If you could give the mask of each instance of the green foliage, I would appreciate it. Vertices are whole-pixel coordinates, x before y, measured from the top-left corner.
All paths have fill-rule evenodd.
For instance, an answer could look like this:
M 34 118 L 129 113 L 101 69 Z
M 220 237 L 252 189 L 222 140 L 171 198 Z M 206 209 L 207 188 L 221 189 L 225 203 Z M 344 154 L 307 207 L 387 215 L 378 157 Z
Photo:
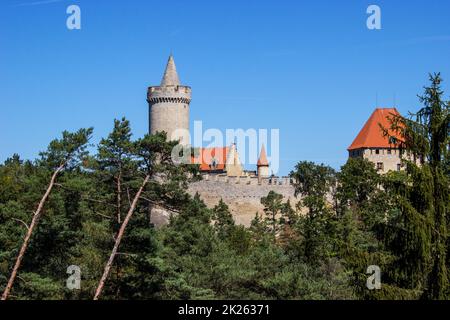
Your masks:
M 283 208 L 283 202 L 282 204 L 283 196 L 271 190 L 266 197 L 261 198 L 261 202 L 264 206 L 264 211 L 266 215 L 265 219 L 268 226 L 270 226 L 270 230 L 275 240 L 275 237 L 278 231 L 278 217 L 280 213 Z
M 88 155 L 86 147 L 93 129 L 83 129 L 75 133 L 64 132 L 62 139 L 53 140 L 37 162 L 23 161 L 15 154 L 0 166 L 0 291 L 4 288 L 33 213 L 48 183 L 51 172 L 61 167 L 61 173 L 53 191 L 45 204 L 43 215 L 32 237 L 9 299 L 92 299 L 119 228 L 144 177 L 151 176 L 124 235 L 102 295 L 103 299 L 442 299 L 449 298 L 449 174 L 448 129 L 449 125 L 448 102 L 443 101 L 439 75 L 434 75 L 421 100 L 424 106 L 412 119 L 392 118 L 392 129 L 404 138 L 399 142 L 404 152 L 405 171 L 379 176 L 370 161 L 351 158 L 337 173 L 329 167 L 309 162 L 299 162 L 291 173 L 298 202 L 293 202 L 272 191 L 260 200 L 265 211 L 257 214 L 249 226 L 236 225 L 228 207 L 223 200 L 210 210 L 197 194 L 193 197 L 186 193 L 189 182 L 199 179 L 198 166 L 173 163 L 172 152 L 178 143 L 167 141 L 165 133 L 148 135 L 133 142 L 129 122 L 125 119 L 115 120 L 112 132 L 98 144 L 96 154 Z M 382 290 L 368 290 L 366 269 L 372 264 L 382 269 Z M 81 290 L 66 289 L 67 269 L 70 265 L 80 266 L 82 273 Z M 154 208 L 164 208 L 171 213 L 170 224 L 156 229 L 151 222 L 151 213 Z
M 88 129 L 81 129 L 74 133 L 66 131 L 62 132 L 62 138 L 51 141 L 47 150 L 47 151 L 40 153 L 41 159 L 41 163 L 53 169 L 63 166 L 70 169 L 76 167 L 80 160 L 83 160 L 87 155 L 87 146 L 93 131 L 93 127 Z
M 373 163 L 368 161 L 367 159 L 357 158 L 349 158 L 346 164 L 341 169 L 338 175 L 339 182 L 340 182 L 337 188 L 337 197 L 343 207 L 341 207 L 341 210 L 348 206 L 361 206 L 369 200 L 377 190 L 378 185 L 381 177 L 378 175 Z
M 449 194 L 450 179 L 446 173 L 449 153 L 449 130 L 450 118 L 449 113 L 450 101 L 443 101 L 443 92 L 440 87 L 442 80 L 439 74 L 430 75 L 430 86 L 425 87 L 424 95 L 419 97 L 423 107 L 415 114 L 411 114 L 410 119 L 397 116 L 391 119 L 391 130 L 401 136 L 401 148 L 405 150 L 406 176 L 399 180 L 396 176 L 385 184 L 396 195 L 395 199 L 398 210 L 391 220 L 391 224 L 386 233 L 389 247 L 399 255 L 397 264 L 401 266 L 394 274 L 394 280 L 400 281 L 406 286 L 411 289 L 422 291 L 424 298 L 435 299 L 443 299 L 448 297 L 448 286 L 449 280 L 447 255 L 449 250 L 448 243 L 449 207 L 450 203 Z M 384 133 L 388 135 L 386 128 Z
M 233 232 L 235 228 L 235 224 L 232 215 L 229 210 L 228 206 L 224 203 L 222 199 L 221 199 L 218 205 L 213 208 L 213 212 L 214 228 L 217 233 L 218 239 L 225 239 Z

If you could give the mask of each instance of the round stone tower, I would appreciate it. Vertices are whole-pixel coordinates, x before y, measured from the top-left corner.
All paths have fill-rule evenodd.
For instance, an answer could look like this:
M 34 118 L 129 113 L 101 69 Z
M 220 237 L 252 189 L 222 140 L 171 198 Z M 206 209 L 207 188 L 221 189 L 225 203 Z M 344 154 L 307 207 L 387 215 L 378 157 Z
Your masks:
M 152 86 L 148 88 L 147 100 L 149 104 L 149 132 L 153 134 L 164 131 L 167 133 L 167 140 L 177 140 L 184 145 L 190 144 L 189 123 L 189 111 L 191 99 L 191 88 L 180 84 L 179 78 L 176 69 L 175 63 L 172 55 L 170 55 L 162 81 L 160 86 Z

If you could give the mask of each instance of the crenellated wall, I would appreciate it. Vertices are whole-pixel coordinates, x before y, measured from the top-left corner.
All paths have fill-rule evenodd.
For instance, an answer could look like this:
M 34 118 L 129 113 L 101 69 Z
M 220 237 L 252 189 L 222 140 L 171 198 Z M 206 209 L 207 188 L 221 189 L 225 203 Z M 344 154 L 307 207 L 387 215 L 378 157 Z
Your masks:
M 289 177 L 281 177 L 277 176 L 271 177 L 261 177 L 248 175 L 242 176 L 227 176 L 227 174 L 202 174 L 202 181 L 210 181 L 227 183 L 231 184 L 254 185 L 270 185 L 274 186 L 281 185 L 279 186 L 286 185 L 292 185 L 292 179 Z

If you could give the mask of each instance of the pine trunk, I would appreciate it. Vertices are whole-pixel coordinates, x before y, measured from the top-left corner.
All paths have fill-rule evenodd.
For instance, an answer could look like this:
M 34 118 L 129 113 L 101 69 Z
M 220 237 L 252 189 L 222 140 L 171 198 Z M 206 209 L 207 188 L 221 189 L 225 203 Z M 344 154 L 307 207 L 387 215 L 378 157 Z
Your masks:
M 123 237 L 126 228 L 132 216 L 137 205 L 137 203 L 144 189 L 151 176 L 147 175 L 144 180 L 142 184 L 134 198 L 131 206 L 121 226 L 118 234 L 112 251 L 108 261 L 105 267 L 104 272 L 95 293 L 94 300 L 98 300 L 103 290 L 106 281 L 109 275 L 113 262 L 118 250 L 118 248 Z
M 31 223 L 28 229 L 14 267 L 9 279 L 8 283 L 2 295 L 1 300 L 5 300 L 7 299 L 12 288 L 19 269 L 33 232 L 37 224 L 42 212 L 44 205 L 54 186 L 57 177 L 64 167 L 62 164 L 53 174 L 51 180 L 47 189 L 39 204 L 37 209 L 34 215 Z
M 118 179 L 117 177 L 117 220 L 119 225 L 121 222 L 121 191 L 122 193 L 121 186 L 122 173 L 120 168 Z

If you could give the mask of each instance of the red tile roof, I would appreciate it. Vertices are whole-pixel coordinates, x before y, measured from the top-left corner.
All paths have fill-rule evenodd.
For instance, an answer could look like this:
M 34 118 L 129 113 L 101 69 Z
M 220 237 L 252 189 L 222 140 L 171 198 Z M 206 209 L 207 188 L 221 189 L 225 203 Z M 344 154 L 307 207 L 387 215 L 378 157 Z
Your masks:
M 192 157 L 192 162 L 195 164 L 200 164 L 200 171 L 209 171 L 224 170 L 225 168 L 227 158 L 229 151 L 229 147 L 218 147 L 216 148 L 200 148 L 198 152 L 198 157 Z M 212 166 L 213 162 L 215 162 L 215 166 Z
M 262 147 L 259 159 L 258 158 L 257 166 L 269 166 L 265 149 L 265 147 L 263 144 Z
M 389 137 L 384 137 L 380 125 L 384 128 L 388 129 L 391 125 L 388 119 L 388 117 L 392 118 L 393 115 L 400 115 L 396 108 L 377 108 L 372 114 L 351 145 L 348 149 L 349 151 L 357 149 L 366 148 L 395 148 L 396 146 L 389 142 Z M 390 136 L 393 136 L 400 140 L 401 140 L 399 136 L 390 130 L 388 130 Z

